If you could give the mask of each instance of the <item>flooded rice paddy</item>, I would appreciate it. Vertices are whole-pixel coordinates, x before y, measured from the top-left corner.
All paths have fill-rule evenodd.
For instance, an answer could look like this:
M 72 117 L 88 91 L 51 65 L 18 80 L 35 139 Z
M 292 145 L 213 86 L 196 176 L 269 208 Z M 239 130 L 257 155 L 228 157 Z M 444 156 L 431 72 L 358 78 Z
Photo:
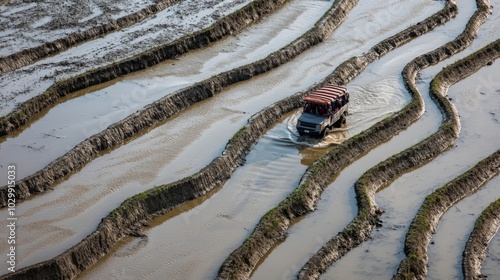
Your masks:
M 155 186 L 179 180 L 195 173 L 221 154 L 228 140 L 256 113 L 273 103 L 305 89 L 328 75 L 342 62 L 355 55 L 360 55 L 376 43 L 427 17 L 442 8 L 442 2 L 385 0 L 375 3 L 361 0 L 346 20 L 328 39 L 275 70 L 252 79 L 229 87 L 216 96 L 192 106 L 167 121 L 120 146 L 101 155 L 66 179 L 53 185 L 53 190 L 41 195 L 37 195 L 17 205 L 18 268 L 52 258 L 74 245 L 95 229 L 100 220 L 127 198 Z M 300 138 L 294 127 L 301 110 L 291 113 L 264 135 L 224 185 L 153 220 L 142 232 L 143 236 L 124 238 L 100 261 L 79 275 L 79 279 L 196 279 L 216 278 L 219 267 L 226 257 L 244 241 L 261 218 L 294 190 L 308 166 L 330 149 L 404 107 L 410 99 L 401 76 L 402 68 L 415 57 L 434 49 L 451 40 L 461 32 L 477 6 L 471 1 L 459 0 L 457 18 L 393 51 L 368 66 L 367 70 L 347 85 L 351 93 L 351 105 L 346 127 L 334 130 L 323 139 Z M 293 1 L 256 24 L 218 43 L 148 69 L 84 91 L 49 110 L 22 132 L 0 140 L 0 171 L 13 162 L 18 166 L 20 178 L 30 175 L 61 155 L 83 140 L 159 98 L 221 72 L 258 60 L 288 44 L 311 28 L 333 1 Z M 426 195 L 464 172 L 473 165 L 499 148 L 500 130 L 500 88 L 497 83 L 500 63 L 496 62 L 450 88 L 448 95 L 460 114 L 461 134 L 455 146 L 426 165 L 400 177 L 376 196 L 377 205 L 386 212 L 382 217 L 383 225 L 372 233 L 372 238 L 335 263 L 321 278 L 328 279 L 386 279 L 392 277 L 404 255 L 403 244 L 407 228 Z M 293 279 L 312 254 L 353 219 L 357 210 L 352 184 L 369 168 L 425 138 L 438 129 L 442 116 L 428 94 L 429 82 L 442 68 L 475 51 L 497 38 L 499 3 L 495 0 L 493 13 L 481 29 L 472 46 L 465 51 L 419 74 L 418 85 L 426 104 L 424 116 L 407 129 L 352 163 L 337 176 L 323 194 L 315 212 L 303 218 L 289 229 L 286 241 L 277 245 L 261 262 L 252 274 L 251 279 Z M 485 207 L 500 197 L 497 176 L 476 193 L 464 199 L 444 215 L 429 248 L 428 279 L 460 279 L 463 248 L 476 219 Z M 482 273 L 493 279 L 499 276 L 500 242 L 497 234 L 493 239 Z M 7 216 L 8 209 L 0 209 L 0 216 Z M 0 181 L 6 181 L 6 172 L 1 172 Z M 2 243 L 1 253 L 8 249 Z

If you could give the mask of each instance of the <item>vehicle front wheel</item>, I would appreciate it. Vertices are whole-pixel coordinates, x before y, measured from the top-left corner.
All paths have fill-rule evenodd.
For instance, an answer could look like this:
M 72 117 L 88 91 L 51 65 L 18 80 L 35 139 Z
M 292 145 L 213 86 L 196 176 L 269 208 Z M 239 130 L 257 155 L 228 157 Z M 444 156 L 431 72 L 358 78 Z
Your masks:
M 330 131 L 331 130 L 327 127 L 321 131 L 320 135 L 321 137 L 325 137 Z

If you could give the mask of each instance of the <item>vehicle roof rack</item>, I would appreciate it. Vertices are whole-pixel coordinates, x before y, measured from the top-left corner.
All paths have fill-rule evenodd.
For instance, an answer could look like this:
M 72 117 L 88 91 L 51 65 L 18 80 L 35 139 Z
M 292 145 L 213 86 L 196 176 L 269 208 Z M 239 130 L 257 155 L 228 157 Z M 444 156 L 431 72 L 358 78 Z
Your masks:
M 345 87 L 334 85 L 327 85 L 311 93 L 305 97 L 304 96 L 304 101 L 307 102 L 317 103 L 327 105 L 331 105 L 332 102 L 337 98 L 344 95 L 347 95 L 348 93 L 347 89 Z

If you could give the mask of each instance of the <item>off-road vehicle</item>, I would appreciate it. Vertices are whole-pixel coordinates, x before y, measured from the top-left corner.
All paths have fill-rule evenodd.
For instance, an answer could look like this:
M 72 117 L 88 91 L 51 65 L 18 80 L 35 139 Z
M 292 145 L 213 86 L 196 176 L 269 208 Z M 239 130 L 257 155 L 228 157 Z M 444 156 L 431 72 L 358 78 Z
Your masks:
M 323 137 L 334 127 L 340 127 L 346 123 L 346 117 L 348 113 L 349 95 L 348 90 L 344 87 L 333 85 L 327 85 L 311 93 L 304 97 L 304 105 L 302 114 L 299 118 L 296 127 L 300 135 L 308 134 Z

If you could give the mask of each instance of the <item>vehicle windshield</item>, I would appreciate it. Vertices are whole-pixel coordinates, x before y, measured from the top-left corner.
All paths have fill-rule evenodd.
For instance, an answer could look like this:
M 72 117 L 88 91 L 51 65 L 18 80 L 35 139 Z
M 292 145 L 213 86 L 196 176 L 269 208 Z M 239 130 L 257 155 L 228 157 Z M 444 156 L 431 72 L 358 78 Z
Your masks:
M 331 107 L 327 105 L 313 103 L 307 102 L 304 106 L 304 112 L 307 113 L 317 115 L 321 115 L 326 116 L 330 113 L 329 110 L 331 110 Z
M 346 104 L 345 99 L 337 99 L 330 105 L 307 102 L 305 103 L 303 112 L 311 114 L 327 116 L 332 113 L 336 113 L 342 106 Z

